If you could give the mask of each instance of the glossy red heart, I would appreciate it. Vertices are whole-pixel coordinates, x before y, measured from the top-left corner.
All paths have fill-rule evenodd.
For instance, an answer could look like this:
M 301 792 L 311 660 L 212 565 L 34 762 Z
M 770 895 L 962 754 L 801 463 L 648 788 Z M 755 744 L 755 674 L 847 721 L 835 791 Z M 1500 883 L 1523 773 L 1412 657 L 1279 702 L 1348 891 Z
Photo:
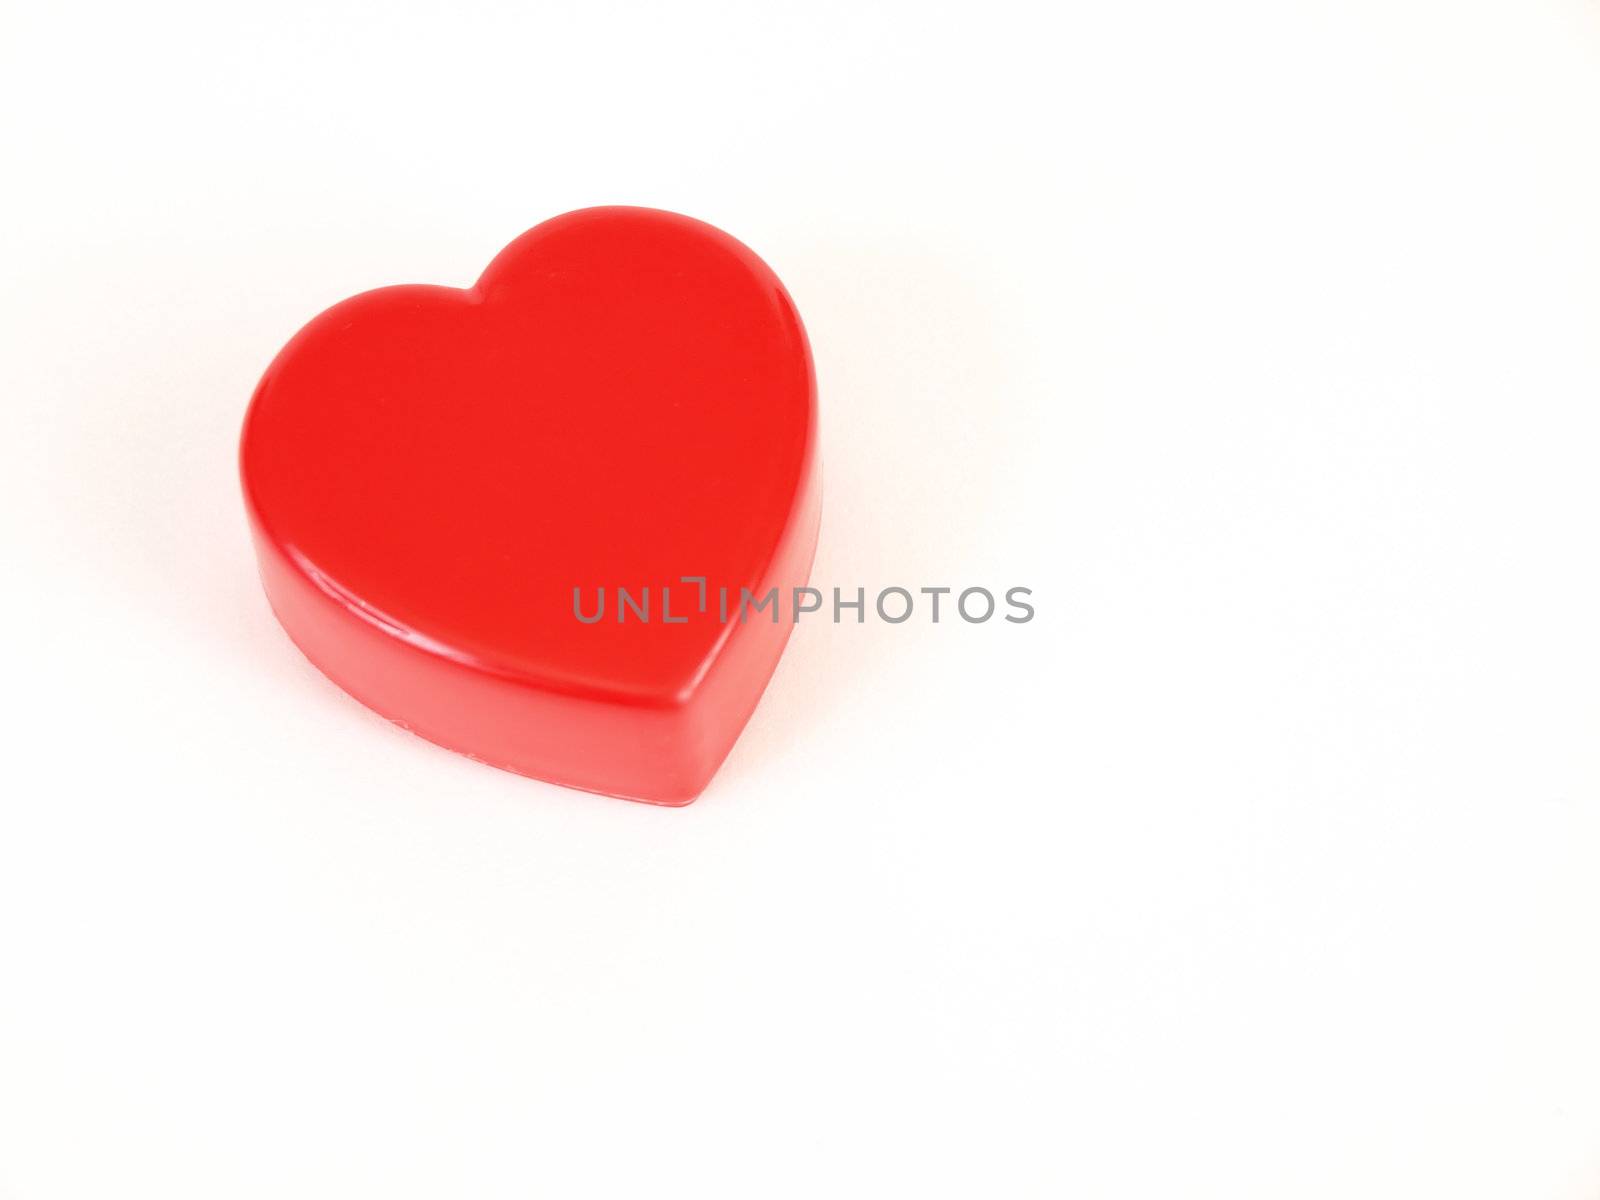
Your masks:
M 820 499 L 813 368 L 803 326 L 780 280 L 748 248 L 713 227 L 681 216 L 638 208 L 593 208 L 541 223 L 505 248 L 471 289 L 403 285 L 364 293 L 331 308 L 302 328 L 269 367 L 250 404 L 241 439 L 241 473 L 263 581 L 275 614 L 309 659 L 355 698 L 424 737 L 499 767 L 569 786 L 659 803 L 686 804 L 703 789 L 732 746 L 767 684 L 792 626 L 791 612 L 721 616 L 717 591 L 788 594 L 806 582 L 815 546 Z M 652 619 L 641 619 L 637 599 L 649 588 Z M 590 618 L 602 588 L 609 604 L 601 621 Z M 618 605 L 617 588 L 627 588 L 635 605 Z

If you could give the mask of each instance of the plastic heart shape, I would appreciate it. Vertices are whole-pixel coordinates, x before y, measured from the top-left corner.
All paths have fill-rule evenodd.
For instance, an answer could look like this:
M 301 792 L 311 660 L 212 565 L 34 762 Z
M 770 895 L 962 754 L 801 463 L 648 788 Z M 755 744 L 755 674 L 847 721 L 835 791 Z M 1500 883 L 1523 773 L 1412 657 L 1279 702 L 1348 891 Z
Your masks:
M 252 398 L 241 438 L 241 475 L 264 587 L 279 621 L 310 660 L 352 696 L 423 737 L 495 766 L 568 786 L 663 804 L 686 804 L 702 791 L 737 739 L 773 672 L 794 621 L 786 611 L 721 606 L 719 594 L 786 595 L 806 583 L 816 543 L 820 498 L 814 373 L 804 329 L 783 284 L 748 248 L 715 228 L 685 217 L 641 208 L 592 208 L 543 222 L 506 247 L 471 289 L 403 285 L 360 294 L 315 317 L 277 355 Z

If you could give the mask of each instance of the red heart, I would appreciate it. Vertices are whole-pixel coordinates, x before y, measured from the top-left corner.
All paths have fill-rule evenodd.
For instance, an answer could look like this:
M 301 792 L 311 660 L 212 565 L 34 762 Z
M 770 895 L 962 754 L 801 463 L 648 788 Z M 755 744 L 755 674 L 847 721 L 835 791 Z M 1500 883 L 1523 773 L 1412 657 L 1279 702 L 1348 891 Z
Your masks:
M 595 208 L 547 220 L 506 247 L 471 289 L 400 285 L 357 295 L 314 318 L 277 356 L 254 394 L 241 436 L 241 475 L 265 589 L 279 620 L 310 660 L 357 699 L 424 737 L 496 766 L 574 787 L 666 804 L 688 804 L 714 775 L 757 703 L 792 628 L 791 590 L 805 584 L 814 552 L 820 499 L 813 368 L 802 324 L 781 282 L 747 247 L 712 227 L 681 216 L 639 208 Z M 737 614 L 741 588 L 760 598 L 776 587 L 784 612 Z M 605 618 L 588 624 L 575 615 L 575 587 L 587 618 L 605 589 Z M 651 592 L 648 622 L 636 614 L 645 587 Z M 728 620 L 721 619 L 718 588 L 730 590 Z M 617 588 L 627 588 L 636 606 L 618 606 Z

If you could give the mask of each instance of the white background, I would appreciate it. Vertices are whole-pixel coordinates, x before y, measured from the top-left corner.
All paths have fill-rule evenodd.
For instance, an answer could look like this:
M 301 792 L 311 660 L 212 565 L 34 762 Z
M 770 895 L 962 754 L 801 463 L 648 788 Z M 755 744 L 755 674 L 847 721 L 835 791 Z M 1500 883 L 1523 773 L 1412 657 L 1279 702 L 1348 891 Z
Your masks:
M 0 518 L 4 523 L 4 798 L 0 802 L 0 1195 L 54 1198 L 975 1196 L 1584 1198 L 1600 1197 L 1600 471 L 1600 8 L 1591 0 L 829 5 L 5 4 L 0 22 Z M 755 247 L 787 282 L 812 333 L 821 386 L 827 495 L 817 585 L 1034 587 L 1033 624 L 802 626 L 743 740 L 699 804 L 676 812 L 582 795 L 495 772 L 392 729 L 321 679 L 280 634 L 257 587 L 234 471 L 236 429 L 258 373 L 302 321 L 349 293 L 396 281 L 468 284 L 504 241 L 545 217 L 594 202 L 665 206 L 717 223 Z

